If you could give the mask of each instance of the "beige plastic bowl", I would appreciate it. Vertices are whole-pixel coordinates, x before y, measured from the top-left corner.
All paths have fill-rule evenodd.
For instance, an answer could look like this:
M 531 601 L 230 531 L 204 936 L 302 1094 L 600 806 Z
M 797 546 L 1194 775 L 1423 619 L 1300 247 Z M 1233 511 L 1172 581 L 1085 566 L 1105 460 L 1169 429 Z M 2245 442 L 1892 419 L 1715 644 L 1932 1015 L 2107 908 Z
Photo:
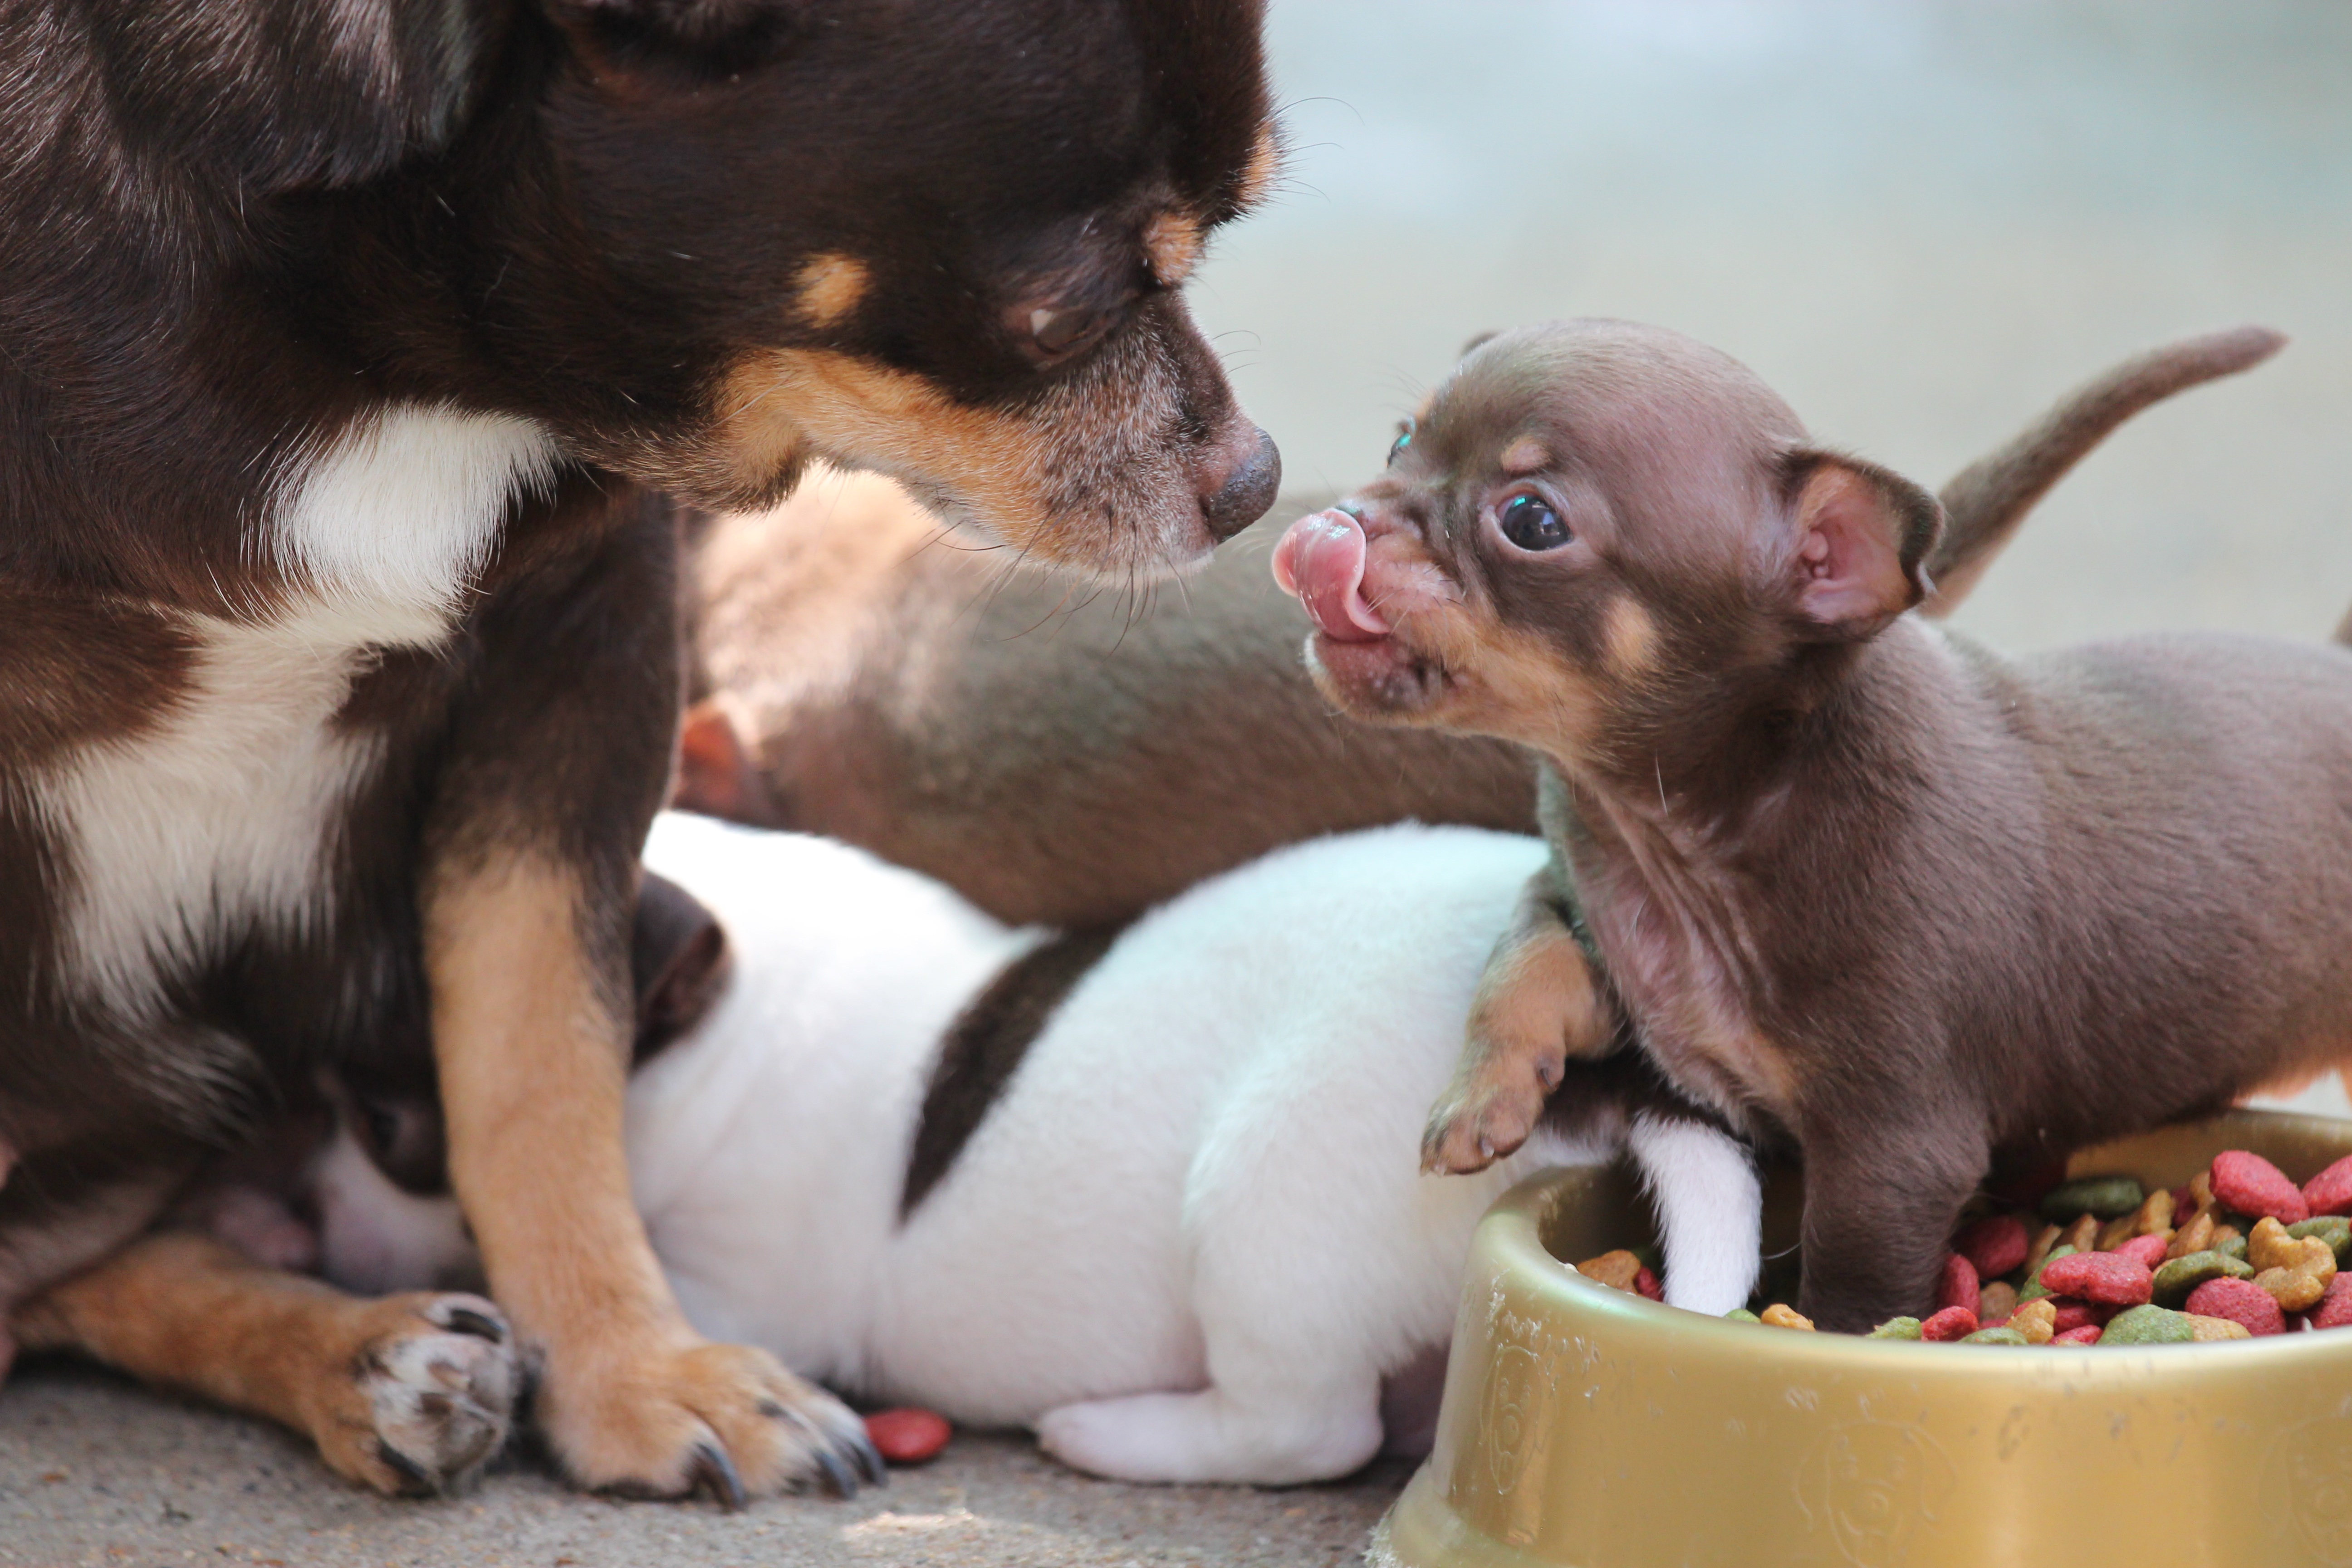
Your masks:
M 1562 1262 L 1646 1240 L 1647 1215 L 1622 1171 L 1549 1172 L 1513 1189 L 1483 1220 L 1475 1235 L 1433 1452 L 1375 1535 L 1370 1562 L 1422 1568 L 2352 1568 L 2352 1331 L 2296 1333 L 2251 1342 L 2082 1350 L 1924 1344 L 1769 1329 L 1688 1314 L 1588 1282 Z M 2126 1173 L 2168 1184 L 2183 1184 L 2223 1148 L 2252 1148 L 2300 1180 L 2352 1150 L 2352 1122 L 2248 1110 L 2116 1143 L 2076 1157 L 2073 1173 Z M 1768 1247 L 1789 1243 L 1796 1205 L 1785 1192 L 1767 1205 Z

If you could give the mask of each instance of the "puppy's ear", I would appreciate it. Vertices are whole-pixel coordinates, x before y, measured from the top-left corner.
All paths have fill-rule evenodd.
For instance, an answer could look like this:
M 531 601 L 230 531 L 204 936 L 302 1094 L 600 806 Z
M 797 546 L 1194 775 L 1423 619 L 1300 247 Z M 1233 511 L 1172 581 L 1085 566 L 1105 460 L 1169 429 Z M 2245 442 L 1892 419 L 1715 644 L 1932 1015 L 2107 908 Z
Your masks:
M 637 1029 L 633 1060 L 641 1062 L 696 1026 L 718 1000 L 732 970 L 731 953 L 723 930 L 714 915 L 679 885 L 649 871 L 644 875 L 633 927 L 632 972 L 637 996 Z
M 582 47 L 607 67 L 673 69 L 696 77 L 719 77 L 753 68 L 782 54 L 802 28 L 802 0 L 551 0 L 556 19 Z
M 1798 624 L 1825 640 L 1861 640 L 1874 635 L 1925 597 L 1929 587 L 1923 565 L 1942 531 L 1943 510 L 1932 493 L 1877 465 L 1835 454 L 1804 448 L 1782 458 L 1782 477 L 1792 538 L 1786 554 L 1789 593 Z
M 778 825 L 771 798 L 743 742 L 740 731 L 720 698 L 710 697 L 690 706 L 681 723 L 679 767 L 670 803 L 673 806 L 730 820 L 764 826 Z

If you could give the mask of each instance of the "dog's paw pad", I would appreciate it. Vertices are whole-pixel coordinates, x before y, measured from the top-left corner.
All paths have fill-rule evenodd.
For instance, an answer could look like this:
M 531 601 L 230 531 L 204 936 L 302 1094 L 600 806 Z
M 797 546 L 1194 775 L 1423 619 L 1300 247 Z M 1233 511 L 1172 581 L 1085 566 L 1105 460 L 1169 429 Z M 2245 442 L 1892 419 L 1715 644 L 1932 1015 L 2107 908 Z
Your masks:
M 478 1298 L 454 1295 L 421 1302 L 408 1321 L 367 1342 L 355 1359 L 355 1389 L 370 1435 L 356 1445 L 383 1473 L 362 1465 L 362 1475 L 383 1490 L 443 1493 L 462 1489 L 506 1444 L 520 1379 L 509 1333 L 496 1307 Z

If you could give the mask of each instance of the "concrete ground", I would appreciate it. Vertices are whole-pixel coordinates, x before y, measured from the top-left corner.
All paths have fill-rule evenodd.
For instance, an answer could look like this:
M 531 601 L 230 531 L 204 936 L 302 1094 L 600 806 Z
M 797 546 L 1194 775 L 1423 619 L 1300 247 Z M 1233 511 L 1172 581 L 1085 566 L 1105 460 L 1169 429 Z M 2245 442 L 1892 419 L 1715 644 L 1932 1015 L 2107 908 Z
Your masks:
M 2315 0 L 1276 0 L 1272 38 L 1295 156 L 1281 200 L 1221 240 L 1194 292 L 1254 411 L 1282 442 L 1296 489 L 1345 489 L 1377 468 L 1392 426 L 1475 331 L 1563 314 L 1621 314 L 1680 327 L 1738 354 L 1780 389 L 1820 435 L 1935 482 L 2001 437 L 2057 391 L 2125 353 L 2191 330 L 2260 320 L 2296 337 L 2275 364 L 2143 416 L 2058 490 L 1959 620 L 2009 649 L 2147 626 L 2205 626 L 2317 637 L 2352 599 L 2352 530 L 2340 476 L 2352 416 L 2352 109 L 2340 75 L 2352 52 L 2352 8 Z M 0 1564 L 206 1563 L 466 1564 L 1336 1563 L 1352 1558 L 1403 1472 L 1298 1491 L 1134 1489 L 1078 1480 L 1012 1439 L 963 1437 L 939 1464 L 858 1502 L 777 1501 L 743 1514 L 579 1499 L 514 1460 L 470 1500 L 385 1504 L 341 1487 L 275 1431 L 162 1401 L 88 1371 L 37 1364 L 0 1393 Z M 2349 1110 L 2331 1082 L 2315 1103 Z

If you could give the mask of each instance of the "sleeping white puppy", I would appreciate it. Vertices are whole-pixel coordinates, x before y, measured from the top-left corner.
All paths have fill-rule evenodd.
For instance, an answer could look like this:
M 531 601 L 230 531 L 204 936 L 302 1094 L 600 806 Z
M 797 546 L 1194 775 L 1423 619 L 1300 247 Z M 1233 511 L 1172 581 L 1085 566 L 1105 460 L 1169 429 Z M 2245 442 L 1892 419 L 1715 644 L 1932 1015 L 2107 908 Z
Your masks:
M 1436 1177 L 1418 1169 L 1422 1120 L 1453 1068 L 1481 966 L 1545 849 L 1536 838 L 1408 825 L 1298 845 L 1203 884 L 1102 944 L 1001 926 L 940 884 L 834 842 L 667 814 L 656 825 L 646 861 L 715 911 L 733 949 L 733 973 L 700 1021 L 635 1071 L 626 1113 L 635 1196 L 682 1304 L 701 1332 L 767 1347 L 797 1371 L 864 1397 L 923 1404 L 967 1424 L 1034 1426 L 1046 1450 L 1078 1468 L 1135 1481 L 1289 1483 L 1339 1476 L 1427 1432 L 1472 1226 L 1506 1186 L 1547 1163 L 1604 1161 L 1630 1148 L 1662 1210 L 1668 1301 L 1714 1314 L 1742 1304 L 1757 1271 L 1759 1194 L 1747 1151 L 1707 1125 L 1591 1103 L 1482 1174 Z M 371 1289 L 424 1283 L 465 1249 L 453 1204 L 403 1194 L 345 1138 L 326 1157 L 319 1187 L 329 1274 Z

